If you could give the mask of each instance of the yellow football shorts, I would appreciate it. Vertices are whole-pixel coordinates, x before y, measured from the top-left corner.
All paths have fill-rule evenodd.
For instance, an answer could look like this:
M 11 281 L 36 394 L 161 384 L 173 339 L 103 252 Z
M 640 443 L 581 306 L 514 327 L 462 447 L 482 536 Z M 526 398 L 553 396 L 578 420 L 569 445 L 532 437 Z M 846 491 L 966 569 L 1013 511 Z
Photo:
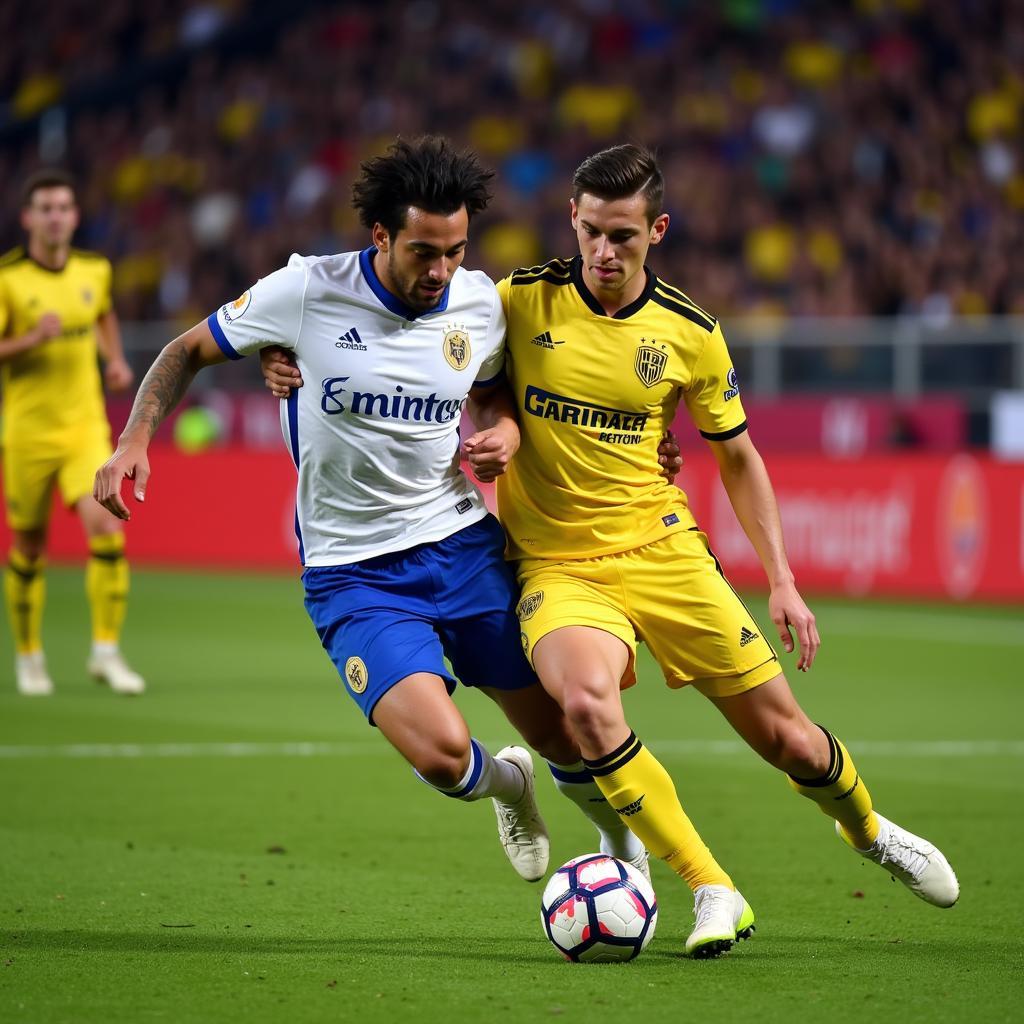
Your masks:
M 57 486 L 65 505 L 72 507 L 83 497 L 92 493 L 95 471 L 112 454 L 109 426 L 105 423 L 87 427 L 63 440 L 26 443 L 15 440 L 2 451 L 4 493 L 8 527 L 17 530 L 31 530 L 45 526 L 49 519 L 53 486 Z
M 558 562 L 536 559 L 524 560 L 516 566 L 522 594 L 518 607 L 523 646 L 529 658 L 539 639 L 562 626 L 579 625 L 605 630 L 622 640 L 631 652 L 630 663 L 622 682 L 623 689 L 635 683 L 636 642 L 643 640 L 658 663 L 670 688 L 691 684 L 708 696 L 729 696 L 754 688 L 781 673 L 776 652 L 722 573 L 702 531 L 680 530 L 639 549 L 594 558 Z

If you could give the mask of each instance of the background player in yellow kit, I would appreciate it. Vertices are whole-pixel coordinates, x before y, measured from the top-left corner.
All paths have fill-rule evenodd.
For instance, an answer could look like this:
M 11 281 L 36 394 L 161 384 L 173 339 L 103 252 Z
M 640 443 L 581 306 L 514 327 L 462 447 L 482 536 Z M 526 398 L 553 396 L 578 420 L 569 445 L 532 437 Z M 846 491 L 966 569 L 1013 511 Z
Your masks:
M 655 450 L 681 399 L 714 454 L 730 501 L 770 579 L 770 615 L 787 652 L 799 647 L 797 669 L 809 670 L 820 644 L 814 618 L 798 592 L 786 556 L 777 506 L 765 467 L 751 440 L 722 329 L 714 318 L 645 267 L 648 248 L 662 240 L 670 219 L 662 210 L 663 178 L 651 152 L 624 144 L 584 160 L 575 175 L 571 215 L 581 254 L 515 273 L 499 283 L 508 321 L 508 366 L 521 422 L 522 446 L 498 485 L 499 509 L 523 591 L 519 609 L 523 643 L 544 685 L 564 708 L 595 782 L 650 852 L 666 860 L 695 890 L 696 927 L 685 947 L 693 956 L 717 955 L 746 934 L 754 916 L 683 814 L 671 778 L 626 724 L 619 688 L 632 684 L 637 640 L 645 641 L 673 689 L 691 684 L 708 696 L 753 749 L 788 776 L 794 789 L 818 803 L 848 844 L 883 866 L 929 903 L 950 907 L 960 892 L 955 876 L 940 851 L 878 815 L 847 750 L 829 731 L 811 722 L 793 696 L 772 647 L 727 581 L 687 507 L 686 495 L 652 470 Z
M 21 218 L 28 242 L 0 259 L 0 379 L 3 395 L 3 480 L 7 519 L 13 538 L 4 580 L 6 604 L 15 643 L 17 685 L 21 694 L 43 696 L 54 690 L 43 656 L 41 626 L 45 598 L 44 557 L 53 487 L 58 487 L 64 502 L 79 514 L 91 551 L 86 572 L 86 587 L 92 620 L 92 647 L 86 670 L 119 693 L 138 694 L 144 690 L 143 678 L 127 666 L 118 648 L 129 582 L 121 523 L 91 497 L 94 468 L 111 455 L 111 446 L 96 355 L 103 356 L 105 385 L 116 391 L 130 387 L 134 375 L 124 358 L 117 319 L 111 303 L 111 265 L 104 257 L 70 248 L 79 219 L 72 179 L 60 170 L 39 171 L 25 185 Z

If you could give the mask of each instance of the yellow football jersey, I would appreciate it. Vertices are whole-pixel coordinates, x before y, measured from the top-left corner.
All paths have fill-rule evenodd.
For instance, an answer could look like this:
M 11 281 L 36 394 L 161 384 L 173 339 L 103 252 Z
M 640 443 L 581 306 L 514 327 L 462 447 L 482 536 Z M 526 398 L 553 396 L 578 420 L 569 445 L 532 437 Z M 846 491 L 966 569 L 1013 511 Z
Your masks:
M 23 249 L 17 249 L 0 259 L 0 346 L 6 338 L 18 337 L 31 330 L 45 313 L 53 312 L 61 319 L 62 333 L 0 365 L 3 400 L 3 445 L 64 436 L 81 428 L 83 424 L 106 419 L 98 361 L 96 321 L 111 308 L 111 265 L 105 257 L 73 249 L 62 271 L 51 271 L 32 260 Z
M 695 526 L 684 493 L 658 474 L 657 449 L 681 398 L 700 433 L 709 439 L 727 439 L 746 430 L 746 420 L 727 347 L 717 320 L 645 268 L 646 286 L 639 299 L 610 318 L 584 284 L 580 256 L 514 272 L 498 284 L 508 323 L 508 370 L 520 418 L 522 446 L 497 485 L 499 511 L 509 538 L 509 556 L 518 559 L 578 559 L 625 551 L 649 543 L 671 531 Z

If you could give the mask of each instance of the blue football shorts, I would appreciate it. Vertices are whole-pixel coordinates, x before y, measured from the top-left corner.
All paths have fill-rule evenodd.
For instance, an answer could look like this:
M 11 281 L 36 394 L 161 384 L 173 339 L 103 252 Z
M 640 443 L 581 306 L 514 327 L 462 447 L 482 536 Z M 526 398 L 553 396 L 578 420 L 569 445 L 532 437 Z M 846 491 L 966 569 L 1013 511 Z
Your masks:
M 458 680 L 467 685 L 515 691 L 538 682 L 523 652 L 516 609 L 520 592 L 513 573 L 504 559 L 505 536 L 497 520 L 490 515 L 442 540 L 347 565 L 308 568 L 304 571 L 305 605 L 323 645 L 351 695 L 371 724 L 374 705 L 388 689 L 410 674 L 424 672 L 443 677 L 451 694 Z

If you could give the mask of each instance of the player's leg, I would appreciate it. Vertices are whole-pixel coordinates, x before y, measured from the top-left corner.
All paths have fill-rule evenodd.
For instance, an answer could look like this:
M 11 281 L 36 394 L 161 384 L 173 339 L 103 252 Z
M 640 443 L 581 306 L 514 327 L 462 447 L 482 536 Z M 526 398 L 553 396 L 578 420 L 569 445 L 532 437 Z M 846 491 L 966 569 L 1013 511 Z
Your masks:
M 546 759 L 558 790 L 575 804 L 598 830 L 600 850 L 628 861 L 649 876 L 646 850 L 610 807 L 583 764 L 562 710 L 540 685 L 523 652 L 516 607 L 519 601 L 519 585 L 504 558 L 505 535 L 492 516 L 438 544 L 439 575 L 454 584 L 443 593 L 443 620 L 439 625 L 444 647 L 458 677 L 465 684 L 479 688 L 496 702 L 525 741 Z M 512 860 L 520 838 L 510 829 L 507 810 L 496 805 L 499 831 Z
M 481 687 L 502 709 L 506 717 L 527 743 L 547 761 L 556 787 L 562 795 L 574 803 L 598 830 L 600 851 L 628 862 L 650 878 L 647 850 L 607 801 L 585 765 L 562 710 L 538 682 L 522 689 L 503 690 Z
M 449 696 L 456 683 L 445 663 L 444 654 L 433 618 L 436 614 L 434 583 L 429 568 L 429 550 L 416 550 L 345 566 L 307 569 L 303 576 L 307 610 L 327 651 L 348 691 L 371 723 L 379 728 L 424 782 L 445 795 L 468 801 L 490 798 L 517 823 L 516 833 L 528 837 L 505 851 L 517 872 L 529 881 L 541 878 L 547 867 L 548 839 L 533 796 L 532 763 L 526 750 L 492 756 L 483 744 L 471 737 L 465 722 Z
M 714 957 L 728 950 L 736 939 L 750 935 L 754 916 L 726 872 L 717 863 L 684 812 L 671 777 L 626 724 L 621 702 L 620 681 L 630 667 L 630 649 L 620 638 L 602 630 L 584 626 L 564 626 L 542 636 L 533 647 L 533 662 L 544 685 L 562 706 L 581 747 L 585 766 L 611 805 L 652 854 L 664 860 L 694 891 L 697 923 L 686 944 L 686 952 L 695 957 Z
M 846 841 L 902 878 L 920 897 L 940 905 L 950 905 L 959 893 L 954 874 L 941 854 L 930 844 L 885 821 L 874 812 L 870 796 L 848 751 L 834 735 L 811 722 L 798 704 L 779 668 L 777 657 L 748 610 L 726 580 L 702 532 L 682 530 L 651 546 L 643 566 L 649 573 L 635 585 L 642 593 L 636 602 L 641 608 L 641 630 L 672 687 L 691 683 L 712 700 L 746 742 L 768 762 L 786 773 L 793 787 L 833 818 Z M 683 600 L 665 601 L 665 592 L 686 596 Z
M 875 812 L 869 793 L 845 745 L 828 730 L 811 722 L 799 705 L 782 673 L 754 688 L 727 696 L 708 695 L 744 740 L 769 763 L 785 772 L 793 789 L 816 803 L 824 813 L 835 820 L 837 832 L 850 847 L 887 869 L 925 901 L 941 907 L 953 906 L 960 894 L 957 879 L 943 854 L 927 841 L 904 830 Z
M 45 696 L 53 693 L 53 685 L 46 668 L 42 642 L 42 621 L 45 602 L 45 557 L 50 501 L 57 463 L 50 457 L 40 458 L 40 453 L 18 446 L 11 446 L 3 453 L 3 475 L 7 522 L 11 531 L 11 542 L 4 574 L 5 603 L 14 642 L 17 686 L 20 693 L 29 696 Z
M 92 642 L 86 670 L 97 680 L 105 682 L 114 692 L 126 695 L 138 695 L 145 691 L 144 678 L 127 664 L 120 650 L 120 639 L 127 608 L 130 574 L 125 552 L 125 540 L 121 521 L 96 502 L 92 495 L 93 478 L 97 467 L 110 455 L 109 430 L 104 422 L 88 429 L 59 471 L 58 484 L 65 505 L 75 509 L 83 528 L 89 548 L 85 586 L 91 619 Z
M 513 803 L 521 798 L 526 787 L 522 771 L 513 763 L 494 759 L 479 741 L 472 739 L 465 721 L 448 692 L 445 680 L 431 673 L 420 672 L 404 677 L 381 694 L 372 710 L 372 721 L 391 744 L 408 762 L 422 781 L 448 796 L 468 800 L 490 797 Z
M 126 613 L 130 579 L 129 567 L 125 554 L 125 537 L 119 521 L 89 495 L 76 500 L 75 506 L 87 538 L 89 554 L 86 570 L 86 592 L 91 616 L 92 644 L 87 666 L 89 674 L 110 686 L 113 692 L 128 695 L 137 695 L 145 692 L 144 678 L 127 664 L 120 650 L 120 638 Z

